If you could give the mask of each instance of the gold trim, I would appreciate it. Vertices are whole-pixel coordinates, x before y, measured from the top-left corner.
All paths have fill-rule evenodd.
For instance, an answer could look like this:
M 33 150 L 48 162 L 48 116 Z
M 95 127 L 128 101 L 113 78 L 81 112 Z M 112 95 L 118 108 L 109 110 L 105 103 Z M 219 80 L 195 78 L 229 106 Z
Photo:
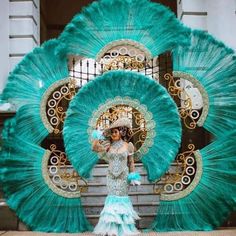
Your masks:
M 42 96 L 42 98 L 40 104 L 40 115 L 43 123 L 45 127 L 48 131 L 50 133 L 52 133 L 54 131 L 54 127 L 52 126 L 48 120 L 46 109 L 47 103 L 49 98 L 54 91 L 54 90 L 60 86 L 64 85 L 64 84 L 69 82 L 71 79 L 72 78 L 67 78 L 65 79 L 64 79 L 57 81 L 50 86 L 44 93 Z
M 209 110 L 209 99 L 208 95 L 206 91 L 199 81 L 191 75 L 187 73 L 179 71 L 173 71 L 173 75 L 174 77 L 178 77 L 182 79 L 185 79 L 189 81 L 198 89 L 202 96 L 203 102 L 203 108 L 202 113 L 200 117 L 197 122 L 197 125 L 200 127 L 202 127 L 207 117 Z
M 97 124 L 97 122 L 103 113 L 107 111 L 110 108 L 117 105 L 127 105 L 137 110 L 144 117 L 146 124 L 145 128 L 147 132 L 146 135 L 144 142 L 137 152 L 135 152 L 135 159 L 138 160 L 142 158 L 142 156 L 148 152 L 150 147 L 153 145 L 153 140 L 156 135 L 156 133 L 154 129 L 156 125 L 155 121 L 152 119 L 153 117 L 152 113 L 148 111 L 146 106 L 142 104 L 136 99 L 132 99 L 129 97 L 120 97 L 118 96 L 112 99 L 108 99 L 105 103 L 100 105 L 97 110 L 94 111 L 90 120 L 89 121 L 88 125 L 89 125 L 87 132 L 88 132 L 89 142 L 92 143 L 91 136 L 92 131 L 94 130 Z
M 192 156 L 195 150 L 195 148 L 194 144 L 189 144 L 188 146 L 188 150 L 178 154 L 174 162 L 173 162 L 175 170 L 177 170 L 173 173 L 168 171 L 165 176 L 160 179 L 164 182 L 164 186 L 161 188 L 157 187 L 159 186 L 159 181 L 156 182 L 154 186 L 154 193 L 157 194 L 164 194 L 167 185 L 171 186 L 173 190 L 167 193 L 169 194 L 173 192 L 175 184 L 180 183 L 182 184 L 182 180 L 183 176 L 187 174 L 186 171 L 189 166 L 193 166 L 192 165 L 188 165 L 186 161 L 189 157 L 190 157 L 194 158 Z M 180 190 L 182 189 L 178 190 L 176 191 L 182 191 Z
M 110 43 L 109 43 L 105 46 L 97 53 L 96 58 L 95 60 L 99 62 L 107 51 L 111 50 L 113 47 L 120 46 L 132 46 L 140 50 L 145 54 L 146 58 L 147 61 L 151 59 L 152 57 L 152 55 L 150 51 L 142 44 L 138 42 L 131 40 L 126 39 L 122 39 L 120 40 L 116 40 Z
M 180 192 L 173 194 L 161 194 L 160 199 L 160 200 L 167 201 L 172 201 L 180 199 L 185 197 L 188 195 L 196 188 L 200 181 L 202 176 L 203 168 L 202 158 L 199 150 L 198 150 L 194 152 L 194 154 L 195 158 L 197 167 L 196 168 L 196 173 L 194 178 L 189 186 Z
M 44 155 L 42 159 L 42 175 L 45 181 L 45 182 L 52 191 L 56 194 L 66 198 L 77 198 L 81 196 L 81 192 L 70 192 L 64 191 L 61 189 L 60 189 L 53 184 L 49 176 L 48 171 L 48 162 L 52 152 L 48 150 L 46 150 Z
M 126 70 L 130 69 L 133 70 L 143 70 L 145 67 L 145 61 L 141 62 L 137 61 L 136 58 L 128 56 L 127 56 L 120 55 L 115 58 L 112 58 L 110 62 L 108 64 L 104 63 L 104 69 L 103 67 L 104 72 L 112 70 L 121 70 L 119 69 Z

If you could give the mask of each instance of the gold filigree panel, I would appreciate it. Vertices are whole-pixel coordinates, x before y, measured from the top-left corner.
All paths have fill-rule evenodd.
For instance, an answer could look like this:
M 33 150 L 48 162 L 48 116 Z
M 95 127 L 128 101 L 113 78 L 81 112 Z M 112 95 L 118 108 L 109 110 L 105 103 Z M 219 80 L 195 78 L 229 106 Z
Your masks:
M 143 45 L 135 41 L 129 40 L 117 40 L 108 44 L 97 54 L 96 61 L 97 61 L 101 62 L 107 54 L 108 55 L 111 57 L 114 57 L 120 55 L 127 55 L 130 57 L 134 57 L 138 60 L 136 61 L 142 61 L 143 58 L 144 60 L 144 56 L 147 60 L 147 61 L 151 59 L 152 57 L 151 52 Z
M 189 94 L 182 85 L 181 82 L 182 82 L 180 78 L 175 78 L 170 74 L 165 74 L 164 77 L 165 80 L 168 81 L 168 85 L 167 89 L 171 96 L 175 99 L 178 106 L 179 115 L 183 121 L 184 125 L 189 129 L 195 129 L 197 125 L 197 121 L 199 118 L 201 114 L 201 110 L 193 109 L 193 103 L 191 98 Z
M 188 150 L 179 154 L 178 155 L 176 159 L 165 176 L 161 178 L 161 182 L 157 181 L 154 186 L 154 191 L 156 194 L 169 195 L 175 194 L 180 192 L 187 188 L 192 182 L 195 177 L 196 172 L 197 168 L 196 160 L 194 155 L 195 147 L 192 143 L 188 145 Z M 160 184 L 162 181 L 163 185 Z
M 54 132 L 52 133 L 58 134 L 62 132 L 63 124 L 65 119 L 66 113 L 69 103 L 73 98 L 75 96 L 76 90 L 75 83 L 77 82 L 73 79 L 68 79 L 61 81 L 57 82 L 50 87 L 44 95 L 41 104 L 41 116 L 44 124 L 50 133 Z
M 199 113 L 198 114 L 196 109 L 192 109 L 192 112 L 193 113 L 190 112 L 190 116 L 192 116 L 192 119 L 196 120 L 198 126 L 201 127 L 202 127 L 207 117 L 209 109 L 209 99 L 208 95 L 206 91 L 199 81 L 191 75 L 184 72 L 178 71 L 173 71 L 173 75 L 176 80 L 176 78 L 182 81 L 188 82 L 188 87 L 189 87 L 196 90 L 196 88 L 198 92 L 197 96 L 200 96 L 202 104 L 201 109 L 198 109 Z M 187 92 L 189 97 L 191 94 L 191 92 Z M 194 99 L 192 97 L 192 105 Z M 196 113 L 195 114 L 191 114 L 194 113 L 195 111 Z M 186 89 L 185 87 L 185 91 L 186 93 Z
M 46 182 L 52 191 L 53 191 L 57 194 L 65 197 L 70 198 L 80 197 L 81 192 L 87 192 L 88 187 L 86 181 L 82 178 L 79 175 L 73 168 L 67 158 L 65 152 L 58 150 L 56 145 L 53 144 L 50 146 L 50 150 L 43 160 L 43 175 Z
M 104 65 L 104 71 L 115 70 L 123 69 L 126 70 L 130 69 L 131 70 L 140 70 L 144 69 L 145 65 L 145 64 L 142 58 L 140 59 L 143 61 L 138 61 L 138 58 L 134 57 L 120 55 L 114 58 L 109 58 L 109 60 L 107 56 L 104 57 L 104 59 L 106 58 Z
M 97 129 L 104 130 L 110 126 L 114 121 L 121 117 L 127 117 L 131 120 L 132 126 L 130 136 L 130 140 L 134 145 L 136 150 L 135 153 L 135 159 L 137 160 L 141 158 L 144 154 L 148 152 L 149 147 L 151 147 L 153 143 L 153 139 L 156 135 L 154 130 L 155 126 L 155 123 L 152 118 L 152 114 L 147 110 L 146 106 L 140 104 L 138 100 L 132 99 L 128 97 L 116 97 L 113 99 L 107 100 L 105 104 L 103 104 L 94 112 L 92 117 L 89 123 L 89 127 L 88 132 L 90 139 L 89 141 L 92 142 L 91 138 L 91 134 L 93 129 Z
M 186 73 L 174 71 L 172 75 L 168 73 L 164 75 L 164 78 L 167 82 L 167 89 L 169 93 L 175 101 L 178 107 L 179 114 L 182 120 L 183 126 L 192 133 L 197 130 L 197 126 L 202 126 L 206 118 L 209 107 L 209 100 L 206 92 L 198 80 Z M 161 195 L 161 200 L 171 201 L 179 199 L 188 195 L 197 185 L 200 180 L 202 172 L 202 165 L 201 156 L 198 151 L 195 151 L 195 144 L 188 144 L 188 150 L 183 152 L 178 155 L 167 173 L 158 181 L 154 184 L 154 192 Z
M 107 47 L 107 51 L 104 51 L 100 61 L 103 65 L 103 72 L 109 71 L 112 70 L 121 70 L 119 69 L 126 70 L 141 71 L 145 69 L 150 58 L 148 53 L 144 49 L 134 45 L 129 42 L 124 43 L 122 40 L 123 46 L 122 44 L 118 45 L 114 45 L 109 50 Z

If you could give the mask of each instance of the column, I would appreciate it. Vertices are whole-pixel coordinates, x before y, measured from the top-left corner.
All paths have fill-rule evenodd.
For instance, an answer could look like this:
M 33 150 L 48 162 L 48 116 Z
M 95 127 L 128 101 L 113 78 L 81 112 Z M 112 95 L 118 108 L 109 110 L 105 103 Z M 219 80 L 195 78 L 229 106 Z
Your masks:
M 208 32 L 225 43 L 227 45 L 231 47 L 235 50 L 236 50 L 236 0 L 207 0 L 206 7 L 206 9 L 208 13 L 207 22 L 207 26 Z
M 227 45 L 236 50 L 236 0 L 177 0 L 178 6 L 178 18 L 185 24 L 190 27 L 195 29 L 199 29 L 207 31 L 211 34 L 218 39 L 222 41 Z
M 0 41 L 1 39 L 0 48 L 0 63 L 1 67 L 0 72 L 0 95 L 2 91 L 9 71 L 10 66 L 9 65 L 9 0 L 2 0 L 0 4 L 0 14 L 1 18 L 0 25 Z
M 0 48 L 1 57 L 0 61 L 1 65 L 0 78 L 0 93 L 1 93 L 6 83 L 7 78 L 9 72 L 13 70 L 16 64 L 29 52 L 35 47 L 40 44 L 40 25 L 39 16 L 40 8 L 39 6 L 40 0 L 2 0 L 0 3 L 0 13 L 1 17 L 0 28 L 0 34 L 2 38 Z

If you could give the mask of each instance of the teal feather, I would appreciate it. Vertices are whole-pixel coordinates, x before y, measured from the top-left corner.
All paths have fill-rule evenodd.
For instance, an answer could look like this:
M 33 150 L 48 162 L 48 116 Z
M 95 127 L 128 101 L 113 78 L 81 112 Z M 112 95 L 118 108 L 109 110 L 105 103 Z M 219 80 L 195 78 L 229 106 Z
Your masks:
M 171 201 L 161 201 L 159 209 L 157 211 L 157 215 L 151 227 L 151 230 L 160 231 L 176 231 L 199 230 L 212 230 L 222 225 L 229 215 L 234 209 L 236 205 L 235 199 L 236 193 L 236 148 L 235 144 L 236 140 L 236 132 L 228 134 L 200 150 L 203 166 L 202 175 L 200 181 L 190 194 L 180 199 Z
M 113 99 L 117 96 L 124 97 L 128 97 L 139 100 L 141 104 L 146 106 L 148 110 L 153 115 L 153 119 L 156 123 L 155 131 L 156 135 L 153 140 L 153 144 L 150 148 L 147 154 L 142 157 L 142 161 L 147 170 L 149 180 L 152 181 L 160 177 L 167 169 L 176 156 L 181 140 L 181 126 L 176 105 L 165 89 L 155 81 L 138 73 L 123 71 L 108 72 L 85 85 L 72 100 L 68 109 L 63 131 L 64 141 L 68 157 L 74 167 L 82 177 L 88 177 L 92 168 L 98 160 L 97 154 L 91 150 L 91 145 L 89 142 L 89 137 L 87 131 L 89 127 L 89 121 L 92 117 L 95 110 L 96 110 L 109 99 Z
M 13 134 L 14 136 L 16 124 L 16 117 L 12 117 L 14 118 L 7 119 L 4 123 L 4 124 L 1 134 L 2 139 L 7 139 L 11 137 Z
M 68 77 L 67 59 L 63 58 L 56 54 L 56 48 L 59 42 L 58 40 L 50 40 L 45 43 L 40 47 L 35 48 L 32 52 L 26 55 L 23 59 L 10 74 L 5 88 L 2 95 L 2 99 L 10 101 L 19 106 L 26 104 L 38 104 L 40 107 L 40 102 L 43 95 L 46 90 L 54 83 L 67 77 Z M 38 113 L 35 115 L 39 115 Z
M 189 36 L 190 30 L 182 25 L 182 24 L 170 10 L 163 5 L 151 2 L 148 0 L 103 0 L 100 1 L 96 1 L 87 7 L 83 8 L 82 12 L 74 17 L 70 23 L 66 27 L 59 39 L 63 44 L 60 45 L 60 51 L 66 54 L 75 54 L 91 58 L 95 58 L 99 51 L 112 42 L 122 40 L 130 40 L 138 43 L 147 48 L 154 57 L 164 52 L 172 49 L 178 45 L 189 44 Z
M 48 136 L 49 132 L 45 127 L 42 122 L 41 116 L 39 115 L 40 113 L 39 105 L 37 104 L 28 104 L 20 107 L 17 112 L 15 118 L 15 131 L 19 134 L 20 134 L 22 138 L 32 143 L 40 145 L 43 140 Z
M 99 130 L 93 130 L 92 134 L 91 135 L 94 140 L 96 139 L 99 140 L 103 140 L 106 138 L 103 136 L 103 132 Z
M 27 141 L 23 141 L 22 137 L 19 134 L 18 137 L 5 139 L 3 149 L 0 156 L 0 180 L 7 203 L 10 208 L 15 211 L 20 220 L 26 224 L 31 230 L 49 232 L 69 232 L 73 233 L 78 232 L 82 232 L 92 230 L 92 227 L 87 220 L 83 211 L 80 198 L 66 198 L 58 195 L 51 190 L 46 184 L 42 175 L 42 159 L 46 150 Z
M 224 45 L 223 43 L 218 41 L 208 34 L 202 31 L 192 31 L 192 42 L 190 47 L 179 47 L 175 49 L 173 53 L 174 59 L 174 71 L 181 71 L 191 75 L 197 79 L 208 94 L 209 100 L 209 112 L 207 117 L 203 126 L 205 128 L 213 134 L 217 136 L 224 135 L 223 130 L 230 130 L 236 128 L 236 84 L 236 56 L 233 50 Z
M 68 77 L 67 59 L 55 54 L 56 48 L 58 45 L 58 40 L 50 40 L 42 45 L 42 47 L 36 48 L 30 53 L 26 55 L 24 59 L 19 63 L 9 77 L 5 88 L 2 95 L 4 99 L 17 104 L 20 108 L 16 115 L 17 122 L 17 128 L 27 140 L 39 144 L 49 133 L 43 123 L 40 108 L 41 110 L 41 102 L 47 89 L 56 82 Z
M 140 181 L 141 179 L 141 177 L 139 173 L 137 172 L 132 172 L 128 174 L 128 180 L 130 183 L 133 179 L 134 180 Z

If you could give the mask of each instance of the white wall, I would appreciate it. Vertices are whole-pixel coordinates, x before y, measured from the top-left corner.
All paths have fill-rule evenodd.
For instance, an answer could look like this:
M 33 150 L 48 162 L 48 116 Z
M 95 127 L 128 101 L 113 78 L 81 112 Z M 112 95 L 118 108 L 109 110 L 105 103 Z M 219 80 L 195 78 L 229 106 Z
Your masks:
M 196 28 L 200 29 L 207 30 L 207 21 L 206 2 L 208 0 L 178 0 L 178 13 L 177 11 L 178 17 L 183 23 L 192 28 Z
M 9 0 L 1 0 L 0 5 L 0 39 L 1 43 L 0 44 L 0 94 L 2 90 L 5 83 L 6 78 L 9 72 L 9 46 L 10 48 L 9 43 Z
M 40 0 L 0 0 L 0 38 L 1 42 L 0 47 L 0 94 L 4 87 L 8 74 L 23 57 L 27 53 L 32 50 L 35 46 L 39 45 L 40 37 L 40 22 L 39 18 L 40 10 L 39 6 L 40 4 Z M 212 34 L 236 50 L 236 0 L 177 0 L 178 4 L 178 17 L 187 25 L 191 27 L 205 30 Z
M 184 24 L 193 28 L 200 29 L 207 31 L 214 36 L 220 40 L 221 40 L 226 44 L 236 50 L 236 0 L 178 0 L 178 18 L 182 20 Z
M 1 57 L 0 58 L 0 94 L 5 86 L 9 71 L 13 70 L 16 64 L 29 52 L 36 46 L 40 44 L 40 31 L 39 33 L 40 25 L 39 17 L 40 9 L 39 4 L 40 0 L 0 0 L 0 38 L 1 36 L 0 53 Z
M 236 50 L 236 1 L 234 0 L 208 0 L 206 6 L 207 11 L 208 13 L 207 24 L 208 32 L 212 34 L 216 37 L 220 39 L 230 46 Z

